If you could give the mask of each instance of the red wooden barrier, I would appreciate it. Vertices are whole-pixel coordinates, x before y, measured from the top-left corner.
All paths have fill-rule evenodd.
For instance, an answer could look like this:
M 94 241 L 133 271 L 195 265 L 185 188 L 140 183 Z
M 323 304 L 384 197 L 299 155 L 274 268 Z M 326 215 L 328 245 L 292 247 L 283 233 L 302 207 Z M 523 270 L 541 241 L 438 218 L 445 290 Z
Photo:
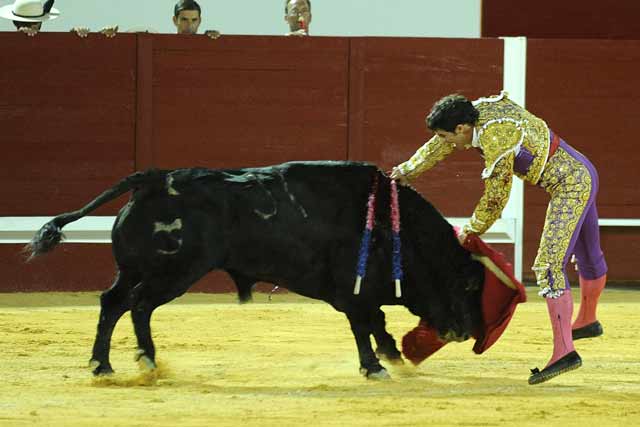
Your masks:
M 482 37 L 523 36 L 534 38 L 610 39 L 640 39 L 640 2 L 633 0 L 602 1 L 598 0 L 547 0 L 525 1 L 501 0 L 482 0 Z
M 0 138 L 2 149 L 0 157 L 0 180 L 2 187 L 0 201 L 0 216 L 33 215 L 47 215 L 76 209 L 124 176 L 130 174 L 134 167 L 135 110 L 136 90 L 136 35 L 119 35 L 117 41 L 99 37 L 80 38 L 71 34 L 47 34 L 32 38 L 16 33 L 2 33 L 2 60 L 0 76 Z M 97 214 L 115 213 L 121 201 L 99 210 Z
M 153 83 L 152 119 L 153 139 L 153 165 L 164 168 L 192 166 L 221 167 L 242 167 L 268 165 L 293 160 L 347 159 L 347 127 L 349 38 L 224 37 L 214 41 L 204 38 L 166 36 L 153 36 Z

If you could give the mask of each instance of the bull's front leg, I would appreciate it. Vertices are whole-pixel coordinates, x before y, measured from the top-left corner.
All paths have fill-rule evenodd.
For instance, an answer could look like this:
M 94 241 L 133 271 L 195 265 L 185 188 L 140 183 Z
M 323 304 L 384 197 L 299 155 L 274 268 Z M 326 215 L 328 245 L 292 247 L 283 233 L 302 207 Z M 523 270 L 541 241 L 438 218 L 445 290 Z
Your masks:
M 395 340 L 392 335 L 388 333 L 386 329 L 385 313 L 379 308 L 371 314 L 371 321 L 372 333 L 377 344 L 376 355 L 383 360 L 384 360 L 393 364 L 402 364 L 403 360 L 400 352 L 397 348 Z
M 386 370 L 380 363 L 371 346 L 370 335 L 372 332 L 368 312 L 347 312 L 346 314 L 355 338 L 358 350 L 360 363 L 360 372 L 369 379 L 386 379 L 391 378 Z

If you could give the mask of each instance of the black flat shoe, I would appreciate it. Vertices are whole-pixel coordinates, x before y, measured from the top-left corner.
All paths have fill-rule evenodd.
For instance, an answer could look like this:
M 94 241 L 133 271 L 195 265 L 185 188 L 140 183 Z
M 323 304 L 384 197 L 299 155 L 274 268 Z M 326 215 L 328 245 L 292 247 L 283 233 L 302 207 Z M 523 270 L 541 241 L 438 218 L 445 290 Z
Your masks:
M 583 327 L 572 330 L 572 335 L 574 341 L 579 339 L 597 337 L 603 335 L 603 328 L 599 321 L 596 321 L 590 324 Z
M 578 369 L 582 364 L 582 360 L 576 351 L 574 351 L 569 353 L 551 365 L 545 368 L 541 371 L 537 368 L 531 369 L 531 375 L 527 381 L 531 385 L 538 384 L 549 380 L 563 373 Z

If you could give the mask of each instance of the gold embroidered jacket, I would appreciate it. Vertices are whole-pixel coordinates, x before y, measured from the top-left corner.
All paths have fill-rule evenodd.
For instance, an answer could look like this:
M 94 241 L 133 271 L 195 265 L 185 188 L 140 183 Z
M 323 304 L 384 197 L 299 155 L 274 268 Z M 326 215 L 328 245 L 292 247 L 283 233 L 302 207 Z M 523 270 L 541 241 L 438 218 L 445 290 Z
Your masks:
M 484 234 L 500 216 L 509 198 L 513 174 L 533 184 L 537 184 L 546 165 L 549 149 L 549 129 L 545 122 L 510 100 L 506 92 L 502 91 L 500 95 L 476 100 L 473 104 L 480 114 L 474 130 L 473 146 L 482 149 L 485 162 L 485 168 L 482 173 L 482 177 L 485 181 L 485 191 L 474 211 L 470 221 L 463 229 L 467 233 Z M 397 167 L 407 179 L 413 179 L 445 158 L 454 150 L 453 146 L 436 135 L 426 143 L 407 161 Z M 524 175 L 514 172 L 514 161 L 522 146 L 533 155 L 533 161 Z

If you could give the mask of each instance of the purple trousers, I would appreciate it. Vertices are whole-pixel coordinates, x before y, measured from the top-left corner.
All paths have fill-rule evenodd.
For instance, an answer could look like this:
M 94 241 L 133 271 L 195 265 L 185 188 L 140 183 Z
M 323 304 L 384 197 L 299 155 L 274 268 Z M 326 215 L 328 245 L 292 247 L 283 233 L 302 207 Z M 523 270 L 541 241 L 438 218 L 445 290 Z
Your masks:
M 563 289 L 569 289 L 569 283 L 566 274 L 566 265 L 574 253 L 576 257 L 580 275 L 587 279 L 594 279 L 606 273 L 607 267 L 600 245 L 600 238 L 596 200 L 599 183 L 597 171 L 591 162 L 583 155 L 565 142 L 561 140 L 556 152 L 549 158 L 539 183 L 551 196 L 538 252 L 533 268 L 543 296 L 556 296 L 561 294 Z

